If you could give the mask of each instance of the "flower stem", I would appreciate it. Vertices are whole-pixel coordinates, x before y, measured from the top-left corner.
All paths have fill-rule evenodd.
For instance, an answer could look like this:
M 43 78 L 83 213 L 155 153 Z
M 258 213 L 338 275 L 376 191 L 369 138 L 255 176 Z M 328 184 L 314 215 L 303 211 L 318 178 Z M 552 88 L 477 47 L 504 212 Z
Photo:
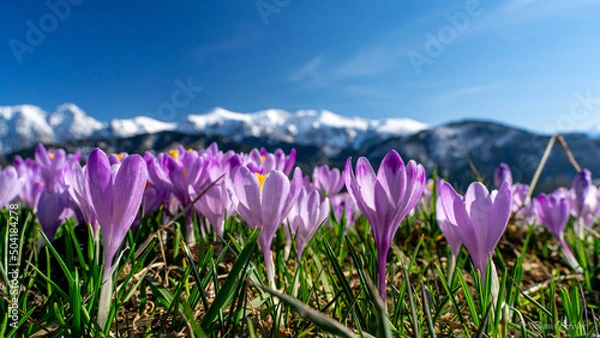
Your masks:
M 448 281 L 447 279 L 448 285 L 452 286 L 453 285 L 453 281 L 454 273 L 456 269 L 457 258 L 458 257 L 453 254 L 451 254 L 448 266 Z
M 386 277 L 387 255 L 390 247 L 386 247 L 381 249 L 378 253 L 378 284 L 379 294 L 385 305 L 386 303 Z
M 187 237 L 187 242 L 188 246 L 194 246 L 196 243 L 196 239 L 193 224 L 193 216 L 192 212 L 188 211 L 185 216 L 186 223 Z
M 565 256 L 568 262 L 571 267 L 572 268 L 577 271 L 581 270 L 581 266 L 579 264 L 577 260 L 572 253 L 570 249 L 564 240 L 561 235 L 558 239 L 560 244 L 563 250 Z
M 108 316 L 112 299 L 112 295 L 113 279 L 112 274 L 109 267 L 105 268 L 99 301 L 98 310 L 98 323 L 103 330 L 104 330 L 107 324 Z

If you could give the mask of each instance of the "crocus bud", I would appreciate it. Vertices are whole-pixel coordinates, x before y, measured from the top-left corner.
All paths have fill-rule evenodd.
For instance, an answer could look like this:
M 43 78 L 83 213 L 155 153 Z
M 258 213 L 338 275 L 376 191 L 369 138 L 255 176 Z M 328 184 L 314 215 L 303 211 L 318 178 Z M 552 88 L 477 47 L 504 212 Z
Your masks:
M 575 177 L 572 184 L 571 193 L 571 212 L 577 219 L 577 226 L 575 227 L 575 231 L 578 236 L 583 239 L 584 225 L 591 225 L 597 202 L 597 189 L 592 182 L 591 172 L 587 169 L 582 169 Z
M 580 217 L 584 215 L 590 209 L 590 205 L 595 204 L 596 196 L 591 194 L 594 192 L 592 181 L 591 172 L 587 169 L 583 169 L 576 175 L 573 181 L 572 186 L 572 211 L 576 217 Z
M 508 182 L 511 187 L 513 183 L 512 176 L 509 166 L 505 163 L 502 163 L 495 169 L 494 174 L 494 183 L 496 188 L 499 189 L 501 186 L 503 182 Z

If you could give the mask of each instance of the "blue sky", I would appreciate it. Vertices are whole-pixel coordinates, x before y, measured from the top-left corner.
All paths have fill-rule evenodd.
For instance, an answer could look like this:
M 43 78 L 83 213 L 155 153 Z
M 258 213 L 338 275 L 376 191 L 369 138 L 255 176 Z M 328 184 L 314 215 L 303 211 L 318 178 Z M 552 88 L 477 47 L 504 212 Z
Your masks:
M 557 130 L 585 130 L 600 122 L 600 1 L 519 0 L 443 1 L 329 1 L 312 2 L 295 0 L 209 1 L 131 1 L 51 0 L 47 1 L 16 0 L 3 3 L 0 40 L 0 105 L 35 104 L 48 111 L 65 102 L 73 102 L 99 120 L 146 115 L 165 120 L 205 112 L 217 106 L 236 111 L 247 112 L 270 108 L 296 109 L 327 109 L 343 115 L 373 118 L 406 117 L 434 125 L 467 118 L 490 119 L 547 133 Z M 186 82 L 197 88 L 188 98 L 177 90 Z M 176 114 L 163 114 L 170 104 Z

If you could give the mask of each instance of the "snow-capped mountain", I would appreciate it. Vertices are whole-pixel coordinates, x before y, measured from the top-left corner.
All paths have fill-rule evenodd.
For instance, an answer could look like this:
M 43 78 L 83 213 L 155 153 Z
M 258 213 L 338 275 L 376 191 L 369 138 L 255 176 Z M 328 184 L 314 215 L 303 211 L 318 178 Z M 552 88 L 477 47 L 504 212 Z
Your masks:
M 57 138 L 52 128 L 48 122 L 47 113 L 38 107 L 30 105 L 21 105 L 23 106 L 4 107 L 0 107 L 0 153 L 6 153 L 28 147 L 38 142 L 48 143 L 55 142 Z
M 151 134 L 163 131 L 169 131 L 177 129 L 175 123 L 168 123 L 160 121 L 144 116 L 139 116 L 131 119 L 115 119 L 110 122 L 109 125 L 107 136 L 120 137 L 128 137 L 143 134 Z
M 177 122 L 164 122 L 143 115 L 129 119 L 117 119 L 107 122 L 102 122 L 86 115 L 84 111 L 73 104 L 63 104 L 50 114 L 35 106 L 27 105 L 0 107 L 0 154 L 6 154 L 30 147 L 38 142 L 52 143 L 91 138 L 121 138 L 144 134 L 151 134 L 167 131 L 176 131 L 187 134 L 201 134 L 228 137 L 239 141 L 249 137 L 263 137 L 274 141 L 308 145 L 324 146 L 334 148 L 359 148 L 370 140 L 380 141 L 393 137 L 412 134 L 429 128 L 428 125 L 409 119 L 392 119 L 372 120 L 356 117 L 350 118 L 341 116 L 327 110 L 300 110 L 292 113 L 282 110 L 272 109 L 249 113 L 232 112 L 222 108 L 216 108 L 206 114 L 190 115 Z
M 86 115 L 86 113 L 78 107 L 76 105 L 67 103 L 58 107 L 55 112 L 50 115 L 47 122 L 54 132 L 58 140 L 73 140 L 86 138 L 105 128 L 106 124 Z
M 394 119 L 370 120 L 357 117 L 350 118 L 341 116 L 326 110 L 301 110 L 291 113 L 283 110 L 271 109 L 248 114 L 232 112 L 222 108 L 217 108 L 207 114 L 199 115 L 189 115 L 184 121 L 180 122 L 177 129 L 183 132 L 196 132 L 201 131 L 210 135 L 230 136 L 237 140 L 247 137 L 258 137 L 269 136 L 272 140 L 309 145 L 324 145 L 339 148 L 346 147 L 359 148 L 368 138 L 376 135 L 380 138 L 384 138 L 415 133 L 430 127 L 428 125 L 409 119 Z

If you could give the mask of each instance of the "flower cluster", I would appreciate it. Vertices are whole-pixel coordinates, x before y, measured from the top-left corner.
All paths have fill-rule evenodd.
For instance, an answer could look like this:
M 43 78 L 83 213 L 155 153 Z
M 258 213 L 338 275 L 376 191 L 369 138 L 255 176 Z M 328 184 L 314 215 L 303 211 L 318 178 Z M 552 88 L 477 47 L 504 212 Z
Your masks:
M 296 154 L 294 148 L 287 155 L 281 148 L 271 153 L 264 149 L 255 149 L 248 153 L 223 152 L 215 143 L 204 149 L 189 149 L 179 146 L 171 151 L 157 154 L 107 154 L 97 148 L 91 152 L 84 167 L 80 164 L 81 154 L 67 154 L 61 149 L 46 149 L 39 144 L 33 159 L 16 158 L 13 165 L 0 171 L 0 208 L 17 199 L 34 212 L 45 235 L 51 242 L 66 218 L 75 218 L 77 222 L 91 227 L 104 248 L 104 282 L 101 298 L 110 300 L 113 260 L 127 232 L 139 226 L 143 218 L 155 212 L 162 212 L 165 223 L 181 216 L 185 218 L 188 244 L 193 245 L 198 235 L 204 236 L 212 229 L 217 236 L 224 237 L 226 219 L 236 214 L 250 227 L 262 229 L 257 242 L 264 256 L 268 282 L 274 287 L 276 277 L 271 251 L 272 241 L 278 229 L 284 225 L 289 243 L 295 238 L 297 259 L 301 259 L 309 241 L 323 224 L 336 224 L 346 232 L 361 214 L 370 224 L 373 240 L 377 250 L 379 294 L 383 300 L 386 296 L 386 270 L 389 252 L 396 232 L 404 218 L 416 211 L 431 213 L 430 198 L 434 197 L 437 222 L 447 241 L 454 262 L 463 245 L 470 254 L 474 267 L 484 276 L 488 262 L 512 216 L 527 223 L 542 222 L 558 240 L 571 264 L 576 267 L 578 263 L 563 240 L 563 230 L 571 215 L 578 221 L 577 233 L 581 236 L 600 213 L 598 189 L 592 184 L 591 173 L 585 169 L 576 175 L 571 190 L 563 189 L 531 199 L 528 185 L 513 184 L 510 168 L 502 163 L 493 175 L 496 189 L 491 192 L 480 182 L 473 182 L 462 196 L 450 184 L 440 179 L 427 181 L 424 167 L 411 160 L 406 163 L 394 149 L 384 157 L 376 172 L 366 158 L 360 157 L 354 166 L 350 157 L 342 170 L 325 166 L 315 167 L 310 178 L 295 166 Z M 201 221 L 198 228 L 193 221 L 196 214 Z M 101 326 L 106 318 L 99 316 Z

